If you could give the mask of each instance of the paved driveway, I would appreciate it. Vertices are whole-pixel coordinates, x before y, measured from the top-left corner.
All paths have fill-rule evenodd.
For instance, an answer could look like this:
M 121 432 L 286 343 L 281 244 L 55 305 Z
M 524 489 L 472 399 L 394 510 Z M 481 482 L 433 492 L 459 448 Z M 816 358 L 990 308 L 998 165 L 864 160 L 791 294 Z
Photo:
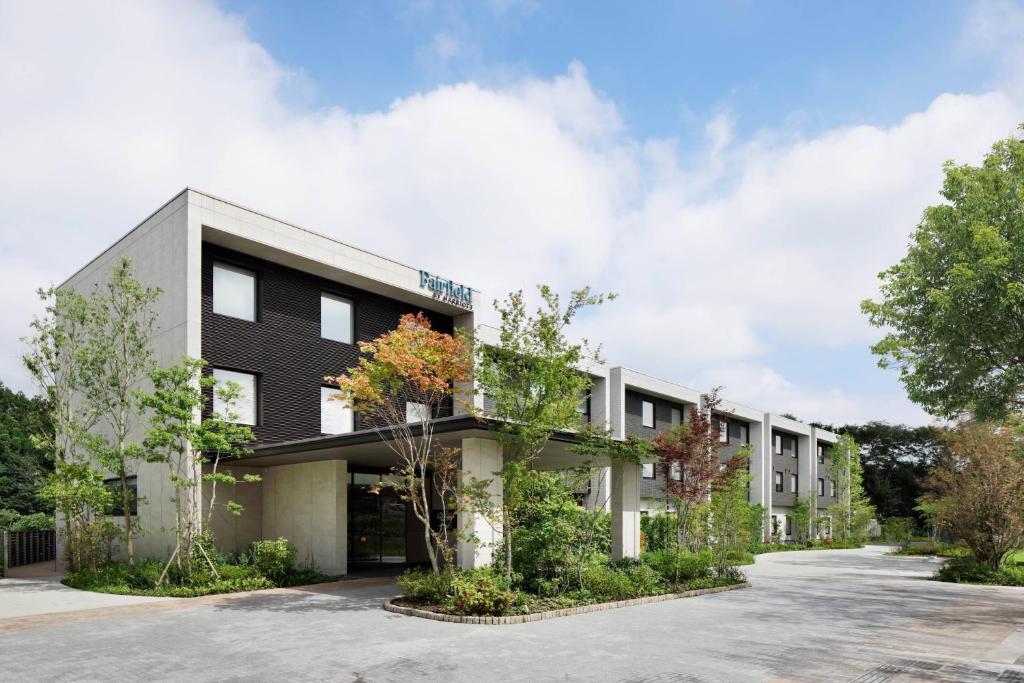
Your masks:
M 155 602 L 173 599 L 103 594 L 76 590 L 62 585 L 57 576 L 31 578 L 0 578 L 0 626 L 7 619 L 47 614 L 63 613 L 71 611 L 116 607 Z
M 960 586 L 924 581 L 937 565 L 933 559 L 885 557 L 881 548 L 847 551 L 810 551 L 761 556 L 749 572 L 753 589 L 512 626 L 472 626 L 429 621 L 386 613 L 378 606 L 394 587 L 357 581 L 334 585 L 329 592 L 281 591 L 222 599 L 218 602 L 163 604 L 106 611 L 103 617 L 33 623 L 31 618 L 5 628 L 0 619 L 0 657 L 7 680 L 224 680 L 494 680 L 811 681 L 1024 681 L 1024 589 Z

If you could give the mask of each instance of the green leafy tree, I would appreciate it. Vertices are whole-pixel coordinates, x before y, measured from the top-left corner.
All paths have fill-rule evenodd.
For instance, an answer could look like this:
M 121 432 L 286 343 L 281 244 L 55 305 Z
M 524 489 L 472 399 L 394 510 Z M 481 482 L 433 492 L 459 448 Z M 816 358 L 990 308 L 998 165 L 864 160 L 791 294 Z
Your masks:
M 202 473 L 202 480 L 210 484 L 204 533 L 213 541 L 213 515 L 219 503 L 217 497 L 218 484 L 223 484 L 234 489 L 237 485 L 258 483 L 263 480 L 259 474 L 248 473 L 239 478 L 232 470 L 220 470 L 222 462 L 240 458 L 252 452 L 248 445 L 255 441 L 254 433 L 250 426 L 238 422 L 239 416 L 237 408 L 244 389 L 236 382 L 231 381 L 213 386 L 213 390 L 223 407 L 223 412 L 213 411 L 210 416 L 203 420 L 198 431 L 195 446 L 209 464 L 209 472 Z M 236 501 L 230 498 L 222 506 L 229 514 L 240 515 L 245 508 Z
M 807 498 L 796 495 L 794 499 L 790 514 L 793 532 L 793 540 L 799 544 L 806 544 L 809 539 L 811 528 L 813 522 L 811 504 Z
M 131 510 L 134 495 L 128 479 L 134 474 L 135 463 L 143 457 L 143 446 L 134 436 L 141 431 L 145 419 L 138 389 L 148 379 L 155 364 L 151 342 L 156 331 L 156 313 L 153 306 L 160 294 L 160 289 L 144 287 L 135 277 L 131 259 L 123 258 L 111 271 L 107 281 L 90 295 L 87 327 L 88 351 L 80 388 L 84 401 L 102 428 L 92 432 L 87 442 L 97 464 L 115 474 L 119 481 L 120 507 L 123 513 L 125 552 L 128 564 L 133 565 L 136 523 Z
M 985 419 L 1024 411 L 1024 214 L 1020 211 L 1024 188 L 1024 142 L 1015 136 L 996 142 L 980 166 L 946 164 L 941 204 L 926 208 L 904 259 L 881 274 L 881 301 L 866 300 L 861 306 L 873 325 L 890 330 L 873 348 L 882 367 L 896 366 L 909 397 L 933 414 L 952 418 L 968 410 Z
M 0 499 L 5 507 L 24 515 L 44 511 L 44 506 L 36 495 L 46 475 L 54 469 L 45 445 L 53 442 L 53 427 L 49 417 L 50 405 L 44 397 L 26 397 L 23 393 L 13 391 L 0 382 Z M 52 508 L 45 511 L 52 513 Z
M 751 508 L 746 501 L 749 484 L 751 479 L 748 466 L 750 455 L 750 447 L 743 447 L 732 458 L 733 466 L 721 468 L 723 475 L 716 482 L 711 494 L 708 519 L 710 526 L 708 535 L 718 577 L 726 576 L 730 569 L 730 559 L 734 554 L 741 553 L 752 543 L 750 520 Z
M 867 526 L 874 515 L 874 509 L 868 500 L 864 492 L 858 445 L 852 436 L 844 434 L 839 436 L 830 451 L 830 476 L 836 483 L 836 502 L 828 508 L 828 514 L 832 517 L 833 537 L 841 543 L 855 543 L 864 541 Z
M 104 517 L 110 510 L 112 503 L 112 495 L 109 488 L 104 485 L 102 474 L 84 462 L 58 460 L 54 471 L 48 475 L 39 493 L 40 498 L 54 507 L 61 516 L 64 525 L 62 531 L 65 542 L 66 558 L 71 570 L 88 569 L 95 570 L 105 560 L 109 559 L 109 544 L 117 530 Z
M 475 378 L 484 398 L 497 440 L 502 444 L 504 461 L 500 476 L 502 483 L 502 502 L 500 522 L 503 533 L 505 578 L 510 581 L 513 573 L 515 526 L 514 510 L 521 508 L 523 492 L 517 484 L 541 453 L 554 432 L 580 430 L 579 404 L 591 388 L 591 378 L 580 369 L 587 363 L 599 360 L 598 351 L 591 349 L 585 340 L 574 344 L 567 339 L 567 330 L 580 311 L 601 304 L 614 296 L 592 293 L 589 287 L 573 292 L 564 307 L 558 295 L 543 284 L 539 288 L 541 304 L 533 315 L 529 314 L 522 291 L 513 292 L 502 302 L 494 301 L 500 320 L 497 346 L 478 343 L 475 347 Z

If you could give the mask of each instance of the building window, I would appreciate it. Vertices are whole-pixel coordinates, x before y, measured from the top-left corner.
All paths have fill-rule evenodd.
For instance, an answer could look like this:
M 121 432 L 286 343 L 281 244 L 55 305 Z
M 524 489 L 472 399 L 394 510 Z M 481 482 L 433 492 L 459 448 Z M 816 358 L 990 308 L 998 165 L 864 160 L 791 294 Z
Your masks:
M 213 375 L 216 382 L 214 388 L 213 411 L 225 419 L 240 424 L 254 425 L 258 424 L 258 380 L 255 374 L 217 368 L 213 368 Z M 240 396 L 229 405 L 224 399 L 221 394 L 220 388 L 229 382 L 235 382 L 240 388 Z
M 678 426 L 682 424 L 682 409 L 678 407 L 672 407 L 671 409 L 670 422 L 671 426 Z
M 581 400 L 577 406 L 577 410 L 581 418 L 581 422 L 586 423 L 591 423 L 591 396 L 587 393 Z
M 721 443 L 729 443 L 729 424 L 727 420 L 723 419 L 718 419 L 719 441 Z
M 797 458 L 799 450 L 799 440 L 795 437 L 791 437 L 790 440 L 792 448 L 792 457 Z
M 793 533 L 792 518 L 789 516 L 786 517 L 785 532 L 786 536 L 792 536 Z
M 774 450 L 775 454 L 781 455 L 783 452 L 783 445 L 782 436 L 779 434 L 774 434 Z
M 775 471 L 775 491 L 779 493 L 783 493 L 783 473 L 779 471 Z
M 406 401 L 406 422 L 411 424 L 414 423 L 418 423 L 431 419 L 427 405 L 421 403 Z
M 321 293 L 321 337 L 349 344 L 353 343 L 353 305 L 350 300 L 327 293 Z
M 829 483 L 829 494 L 832 498 L 836 496 L 836 482 L 830 480 Z
M 729 436 L 730 440 L 734 439 L 738 440 L 741 444 L 745 445 L 749 444 L 749 425 L 748 423 L 730 420 L 728 425 L 729 429 Z
M 682 481 L 682 472 L 680 463 L 677 461 L 670 464 L 670 474 L 671 478 L 677 481 Z
M 818 443 L 817 448 L 817 460 L 819 464 L 824 464 L 825 460 L 824 450 L 824 446 Z
M 341 395 L 340 389 L 331 387 L 320 387 L 321 409 L 321 434 L 340 434 L 349 433 L 354 430 L 354 418 L 351 406 L 348 402 L 334 398 Z
M 817 483 L 818 481 L 818 496 L 824 496 L 825 490 L 825 480 L 822 478 L 818 478 Z
M 213 263 L 213 312 L 219 314 L 250 321 L 256 321 L 256 274 L 252 271 L 221 263 Z
M 654 403 L 650 401 L 642 401 L 642 427 L 655 428 L 655 422 Z
M 112 506 L 109 516 L 124 517 L 122 485 L 120 478 L 104 479 L 104 485 L 112 494 Z M 129 490 L 129 511 L 132 516 L 138 515 L 137 496 L 137 476 L 132 475 L 126 478 L 127 485 Z
M 791 490 L 794 494 L 798 492 L 798 474 L 791 474 L 790 478 L 791 484 Z
M 655 479 L 655 465 L 652 463 L 642 463 L 642 478 L 647 479 Z

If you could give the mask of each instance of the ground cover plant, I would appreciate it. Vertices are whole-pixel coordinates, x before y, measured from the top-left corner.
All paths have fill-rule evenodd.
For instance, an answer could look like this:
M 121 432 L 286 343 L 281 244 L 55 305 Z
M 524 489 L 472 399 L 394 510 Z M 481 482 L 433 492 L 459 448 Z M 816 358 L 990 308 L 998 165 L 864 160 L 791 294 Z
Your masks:
M 221 555 L 204 538 L 196 542 L 208 545 L 205 553 L 194 552 L 185 562 L 192 565 L 183 571 L 175 564 L 165 573 L 166 562 L 137 558 L 132 565 L 119 561 L 106 563 L 95 569 L 88 568 L 70 571 L 63 580 L 64 584 L 78 589 L 104 593 L 170 597 L 192 597 L 213 594 L 312 584 L 328 581 L 332 579 L 314 570 L 294 567 L 296 551 L 284 538 L 255 542 L 243 552 L 236 555 Z

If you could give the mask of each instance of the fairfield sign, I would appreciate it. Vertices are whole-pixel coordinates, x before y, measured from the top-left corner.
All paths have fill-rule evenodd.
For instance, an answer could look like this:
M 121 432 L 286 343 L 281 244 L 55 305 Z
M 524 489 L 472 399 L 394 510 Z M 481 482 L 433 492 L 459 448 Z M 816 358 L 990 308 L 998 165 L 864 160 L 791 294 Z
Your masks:
M 469 310 L 473 310 L 472 289 L 468 286 L 444 279 L 421 269 L 420 274 L 420 287 L 431 291 L 433 298 L 443 302 Z

